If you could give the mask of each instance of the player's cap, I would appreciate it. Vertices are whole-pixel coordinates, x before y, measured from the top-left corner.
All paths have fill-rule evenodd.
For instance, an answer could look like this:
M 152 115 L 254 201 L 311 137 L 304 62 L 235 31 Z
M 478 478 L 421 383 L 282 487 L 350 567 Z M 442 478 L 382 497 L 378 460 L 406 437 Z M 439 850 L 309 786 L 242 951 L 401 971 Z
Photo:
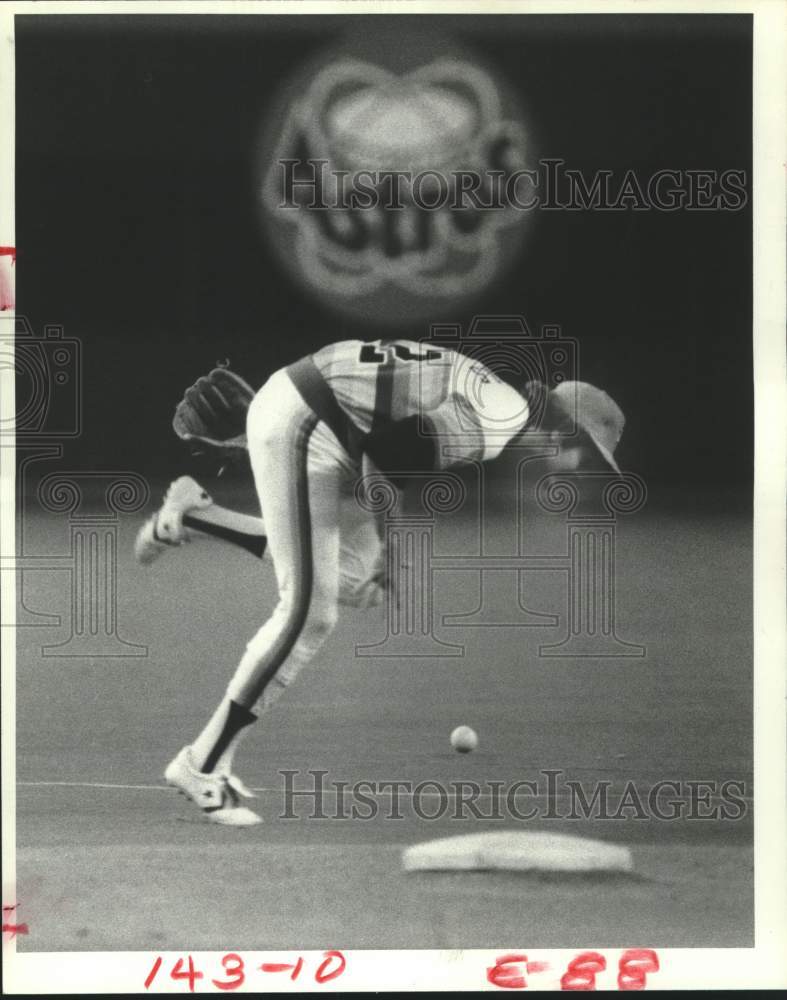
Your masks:
M 550 392 L 550 403 L 560 413 L 568 418 L 586 433 L 601 455 L 612 469 L 620 475 L 620 469 L 614 458 L 614 452 L 621 438 L 625 423 L 624 414 L 612 398 L 604 391 L 588 383 L 576 381 L 564 381 Z

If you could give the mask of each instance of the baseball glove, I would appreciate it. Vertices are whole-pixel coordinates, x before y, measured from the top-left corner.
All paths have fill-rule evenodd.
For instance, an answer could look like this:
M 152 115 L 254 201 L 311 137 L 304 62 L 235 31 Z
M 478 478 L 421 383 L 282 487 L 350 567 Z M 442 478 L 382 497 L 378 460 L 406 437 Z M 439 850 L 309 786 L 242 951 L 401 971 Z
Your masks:
M 183 398 L 176 408 L 173 420 L 173 429 L 179 437 L 190 444 L 194 453 L 219 451 L 228 458 L 247 449 L 246 418 L 249 406 L 255 394 L 253 389 L 239 376 L 225 367 L 216 367 L 207 375 L 200 378 L 185 391 Z

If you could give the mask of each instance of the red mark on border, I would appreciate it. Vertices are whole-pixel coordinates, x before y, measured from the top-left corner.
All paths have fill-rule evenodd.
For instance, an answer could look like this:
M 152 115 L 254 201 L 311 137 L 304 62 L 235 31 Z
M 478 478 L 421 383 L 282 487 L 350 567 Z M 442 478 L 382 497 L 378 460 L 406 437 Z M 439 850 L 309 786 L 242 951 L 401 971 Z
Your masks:
M 584 952 L 575 957 L 569 964 L 567 971 L 560 979 L 562 990 L 583 990 L 588 991 L 596 989 L 596 975 L 606 969 L 606 959 L 597 952 Z
M 619 963 L 619 973 L 617 979 L 617 985 L 620 990 L 643 990 L 646 985 L 646 973 L 659 971 L 659 961 L 656 952 L 650 949 L 628 949 L 621 957 Z
M 300 973 L 303 966 L 303 960 L 300 956 L 295 964 L 279 963 L 263 963 L 260 967 L 261 971 L 268 973 L 278 973 L 292 970 L 290 978 L 294 982 Z
M 486 977 L 488 982 L 502 989 L 525 989 L 528 985 L 524 972 L 530 975 L 546 971 L 551 967 L 547 961 L 530 961 L 524 953 L 507 953 L 497 957 L 495 965 L 487 968 Z M 659 958 L 653 949 L 628 949 L 621 955 L 618 965 L 617 987 L 621 990 L 641 990 L 646 988 L 647 974 L 659 971 Z M 607 969 L 607 961 L 603 954 L 596 951 L 578 953 L 569 963 L 566 971 L 560 979 L 560 988 L 564 991 L 595 991 L 597 975 Z
M 4 311 L 15 308 L 15 300 L 13 286 L 13 278 L 11 277 L 10 268 L 7 272 L 4 264 L 0 269 L 0 311 Z M 15 266 L 16 260 L 16 247 L 0 246 L 0 258 L 5 257 L 11 257 L 10 267 Z
M 222 957 L 221 962 L 223 967 L 229 978 L 228 980 L 224 981 L 213 979 L 212 981 L 213 985 L 222 990 L 232 990 L 237 988 L 242 985 L 245 979 L 244 966 L 243 958 L 236 953 L 227 953 Z
M 27 923 L 14 924 L 6 923 L 2 923 L 2 932 L 10 934 L 11 938 L 12 938 L 20 934 L 25 935 L 29 934 L 29 928 Z
M 145 989 L 149 989 L 153 982 L 162 964 L 162 957 L 158 955 L 151 970 L 144 982 Z
M 178 959 L 177 963 L 170 973 L 170 978 L 174 980 L 187 979 L 189 984 L 189 991 L 194 992 L 196 980 L 204 978 L 203 973 L 195 970 L 192 955 L 187 955 L 188 969 L 183 972 L 183 958 Z
M 487 981 L 499 987 L 511 989 L 522 989 L 527 987 L 526 979 L 519 966 L 527 964 L 527 956 L 519 953 L 509 953 L 498 957 L 494 966 L 487 968 Z
M 342 953 L 338 951 L 333 950 L 324 952 L 325 958 L 315 973 L 315 980 L 319 983 L 324 983 L 336 978 L 344 972 L 346 967 L 346 961 Z M 338 964 L 335 969 L 328 970 L 332 962 L 337 962 Z
M 9 940 L 21 934 L 28 935 L 29 931 L 28 923 L 15 923 L 7 922 L 3 918 L 2 925 L 2 933 L 10 935 Z M 3 905 L 2 910 L 4 915 L 13 913 L 17 908 L 17 904 L 13 905 Z

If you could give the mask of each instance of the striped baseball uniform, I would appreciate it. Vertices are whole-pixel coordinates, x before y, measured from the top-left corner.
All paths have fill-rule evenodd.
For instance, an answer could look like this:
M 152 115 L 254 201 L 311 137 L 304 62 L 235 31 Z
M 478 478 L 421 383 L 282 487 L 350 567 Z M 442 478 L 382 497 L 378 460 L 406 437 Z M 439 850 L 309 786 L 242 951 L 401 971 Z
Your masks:
M 392 431 L 387 437 L 411 443 L 416 435 L 432 439 L 437 446 L 436 468 L 474 459 L 486 460 L 495 457 L 509 440 L 523 428 L 528 416 L 527 404 L 521 395 L 504 383 L 481 363 L 454 351 L 403 340 L 382 342 L 347 341 L 327 346 L 289 369 L 301 389 L 300 369 L 314 364 L 350 425 L 347 435 L 352 446 L 362 434 L 361 447 L 368 452 L 370 439 L 384 428 L 414 420 L 408 431 Z
M 200 738 L 200 746 L 211 746 L 202 770 L 226 765 L 238 727 L 252 722 L 254 705 L 266 711 L 319 648 L 336 623 L 341 567 L 362 580 L 379 559 L 381 542 L 373 516 L 361 509 L 355 500 L 354 485 L 365 470 L 381 470 L 397 483 L 397 474 L 443 469 L 455 463 L 493 459 L 526 424 L 529 410 L 524 398 L 480 363 L 455 352 L 406 340 L 363 342 L 355 340 L 332 344 L 274 374 L 254 397 L 247 418 L 248 449 L 279 590 L 279 601 L 271 616 L 250 642 L 227 689 L 227 716 L 221 707 Z

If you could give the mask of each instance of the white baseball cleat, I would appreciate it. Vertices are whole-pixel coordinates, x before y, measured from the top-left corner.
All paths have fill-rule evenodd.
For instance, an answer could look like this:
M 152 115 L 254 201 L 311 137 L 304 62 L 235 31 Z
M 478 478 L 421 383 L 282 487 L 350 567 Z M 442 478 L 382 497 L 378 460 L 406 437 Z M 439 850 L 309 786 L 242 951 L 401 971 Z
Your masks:
M 193 510 L 204 509 L 212 505 L 213 501 L 209 494 L 190 476 L 181 476 L 170 485 L 161 508 L 145 522 L 136 537 L 134 550 L 137 561 L 144 565 L 150 564 L 169 548 L 180 545 L 189 538 L 189 533 L 183 524 L 183 517 Z
M 225 825 L 243 827 L 262 823 L 262 818 L 245 806 L 240 804 L 240 797 L 254 797 L 241 780 L 230 774 L 200 772 L 195 769 L 191 754 L 191 747 L 183 748 L 168 766 L 164 774 L 165 780 L 201 808 L 209 821 Z

